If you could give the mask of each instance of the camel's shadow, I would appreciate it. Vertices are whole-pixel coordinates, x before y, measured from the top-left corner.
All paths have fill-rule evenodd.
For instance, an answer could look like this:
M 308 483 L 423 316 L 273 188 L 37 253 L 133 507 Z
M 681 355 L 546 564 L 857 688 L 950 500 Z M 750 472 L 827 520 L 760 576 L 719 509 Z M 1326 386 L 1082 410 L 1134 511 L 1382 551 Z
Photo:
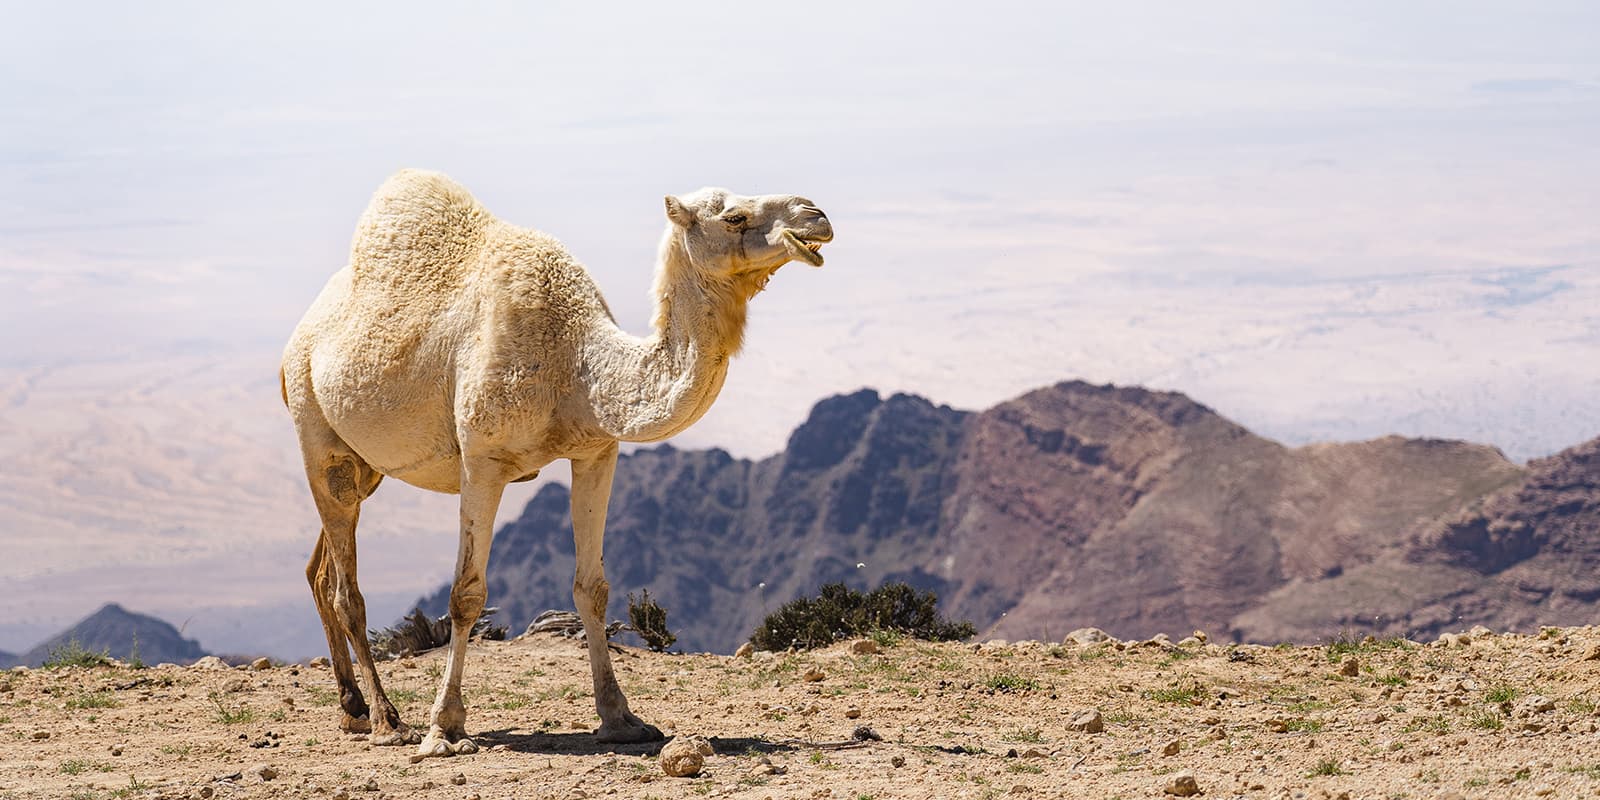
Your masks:
M 474 737 L 481 746 L 490 747 L 504 746 L 506 750 L 519 753 L 588 755 L 611 754 L 639 756 L 659 754 L 665 741 L 634 743 L 605 743 L 598 741 L 593 733 L 565 733 L 531 732 L 519 729 L 500 729 L 479 732 Z M 763 754 L 796 750 L 792 745 L 773 743 L 760 738 L 744 737 L 708 737 L 708 741 L 717 755 Z

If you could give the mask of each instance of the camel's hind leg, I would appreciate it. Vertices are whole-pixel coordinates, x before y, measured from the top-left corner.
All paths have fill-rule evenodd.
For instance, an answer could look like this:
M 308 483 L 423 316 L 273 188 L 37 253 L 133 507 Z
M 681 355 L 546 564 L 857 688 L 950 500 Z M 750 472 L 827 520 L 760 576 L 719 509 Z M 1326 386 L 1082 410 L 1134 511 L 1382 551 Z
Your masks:
M 350 732 L 365 732 L 370 731 L 369 708 L 356 680 L 352 666 L 348 636 L 344 625 L 336 610 L 334 598 L 337 578 L 333 561 L 329 556 L 324 532 L 319 534 L 318 541 L 306 569 L 306 574 L 328 643 L 332 668 L 339 690 L 339 702 L 342 710 L 341 729 Z
M 367 624 L 364 600 L 358 587 L 355 534 L 360 503 L 375 490 L 382 477 L 327 428 L 309 432 L 301 425 L 302 446 L 309 483 L 322 523 L 322 532 L 308 572 L 328 636 L 336 677 L 340 682 L 344 728 L 360 730 L 359 712 L 366 707 L 356 688 L 350 702 L 345 702 L 347 676 L 339 674 L 342 660 L 344 670 L 350 670 L 346 648 L 353 646 L 360 669 L 371 692 L 373 705 L 368 713 L 372 743 L 381 745 L 412 744 L 421 741 L 421 734 L 406 727 L 382 688 L 366 635 Z

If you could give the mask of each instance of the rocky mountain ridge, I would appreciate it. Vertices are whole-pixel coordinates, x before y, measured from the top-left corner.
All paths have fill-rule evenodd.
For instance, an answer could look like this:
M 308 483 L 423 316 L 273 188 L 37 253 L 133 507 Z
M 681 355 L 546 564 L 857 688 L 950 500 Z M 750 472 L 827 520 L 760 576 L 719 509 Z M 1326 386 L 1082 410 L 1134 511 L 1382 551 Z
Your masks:
M 165 662 L 188 664 L 208 654 L 195 640 L 184 638 L 177 628 L 158 618 L 129 611 L 116 603 L 108 603 L 67 629 L 45 640 L 24 653 L 13 656 L 5 666 L 19 665 L 39 667 L 58 650 L 73 645 L 92 653 L 102 653 L 116 659 L 154 664 Z
M 1181 394 L 1073 381 L 1037 390 L 979 413 L 957 410 L 906 394 L 883 397 L 870 390 L 824 399 L 792 434 L 784 451 L 760 461 L 736 459 L 721 450 L 685 451 L 666 445 L 625 454 L 618 462 L 606 542 L 612 618 L 625 617 L 627 594 L 646 587 L 665 606 L 682 648 L 729 651 L 773 608 L 834 580 L 865 589 L 893 579 L 938 592 L 946 615 L 975 621 L 987 637 L 1049 639 L 1090 624 L 1127 638 L 1205 629 L 1216 637 L 1262 642 L 1318 640 L 1342 632 L 1401 632 L 1422 638 L 1450 626 L 1580 624 L 1597 616 L 1600 513 L 1600 439 L 1523 468 L 1492 447 L 1462 442 L 1395 437 L 1292 448 L 1259 437 Z M 545 608 L 570 608 L 573 559 L 566 487 L 551 484 L 498 532 L 488 571 L 490 602 L 516 630 Z M 447 586 L 421 601 L 426 610 L 442 614 L 449 594 Z

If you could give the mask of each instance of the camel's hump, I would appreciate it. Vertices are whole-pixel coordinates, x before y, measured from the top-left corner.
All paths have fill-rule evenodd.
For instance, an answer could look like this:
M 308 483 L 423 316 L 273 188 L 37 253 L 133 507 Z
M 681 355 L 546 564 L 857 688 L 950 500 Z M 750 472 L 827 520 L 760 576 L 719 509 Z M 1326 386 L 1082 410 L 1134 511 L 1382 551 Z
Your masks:
M 464 187 L 441 173 L 407 168 L 393 175 L 376 190 L 358 224 L 351 246 L 351 266 L 354 280 L 361 282 L 376 280 L 410 284 L 419 280 L 435 283 L 453 283 L 484 242 L 485 228 L 495 220 Z

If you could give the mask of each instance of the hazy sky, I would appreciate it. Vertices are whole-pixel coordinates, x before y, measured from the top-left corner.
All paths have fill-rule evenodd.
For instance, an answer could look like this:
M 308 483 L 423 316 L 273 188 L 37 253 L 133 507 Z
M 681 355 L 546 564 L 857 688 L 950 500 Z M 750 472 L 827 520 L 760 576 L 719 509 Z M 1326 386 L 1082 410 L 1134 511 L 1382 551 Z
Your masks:
M 1600 433 L 1600 55 L 1600 7 L 1590 3 L 827 4 L 383 4 L 327 4 L 4 4 L 0 43 L 0 342 L 0 533 L 17 543 L 0 581 L 23 587 L 1 598 L 0 648 L 17 649 L 108 600 L 168 614 L 207 603 L 236 609 L 194 622 L 207 647 L 241 647 L 222 630 L 262 603 L 316 629 L 297 570 L 315 532 L 276 389 L 276 352 L 306 305 L 344 258 L 352 226 L 373 187 L 404 165 L 439 169 L 462 181 L 500 217 L 555 233 L 591 268 L 624 326 L 643 333 L 663 194 L 719 184 L 743 193 L 803 193 L 827 209 L 839 232 L 822 271 L 790 265 L 754 303 L 749 343 L 714 411 L 679 443 L 759 456 L 774 452 L 817 397 L 867 384 L 974 408 L 1071 376 L 1183 390 L 1254 429 L 1292 443 L 1397 433 L 1474 438 L 1528 459 Z M 411 524 L 366 514 L 363 536 L 402 551 L 431 534 L 438 551 L 371 562 L 393 597 L 372 611 L 380 621 L 449 573 L 454 534 L 447 502 L 388 488 L 376 500 L 427 507 Z M 172 582 L 202 569 L 212 582 L 186 597 Z M 216 586 L 253 587 L 219 599 Z

